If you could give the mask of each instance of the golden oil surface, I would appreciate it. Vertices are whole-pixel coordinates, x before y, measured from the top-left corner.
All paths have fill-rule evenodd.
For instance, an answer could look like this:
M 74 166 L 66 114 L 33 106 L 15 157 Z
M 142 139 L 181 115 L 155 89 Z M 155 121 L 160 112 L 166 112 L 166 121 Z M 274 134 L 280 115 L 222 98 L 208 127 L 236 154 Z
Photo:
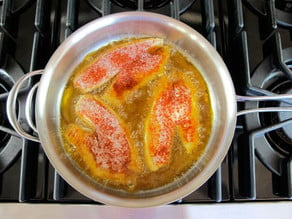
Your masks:
M 63 137 L 65 150 L 79 168 L 98 182 L 116 188 L 132 192 L 156 188 L 162 186 L 175 180 L 182 176 L 196 161 L 200 156 L 204 150 L 209 138 L 212 126 L 213 116 L 209 94 L 207 86 L 201 74 L 185 55 L 172 45 L 166 42 L 165 46 L 170 48 L 170 56 L 161 74 L 158 74 L 145 84 L 134 89 L 122 100 L 114 100 L 114 98 L 108 98 L 110 94 L 108 90 L 113 80 L 110 80 L 97 89 L 90 94 L 101 100 L 115 112 L 126 125 L 129 131 L 131 139 L 138 151 L 142 166 L 141 171 L 135 176 L 136 182 L 134 188 L 131 183 L 122 185 L 107 179 L 100 179 L 95 173 L 94 168 L 89 168 L 84 158 L 78 152 L 74 146 L 69 144 Z M 199 109 L 199 115 L 198 115 L 200 127 L 197 127 L 200 137 L 198 146 L 191 153 L 187 153 L 179 136 L 177 129 L 173 139 L 173 146 L 171 154 L 171 161 L 168 165 L 156 171 L 150 171 L 144 161 L 144 149 L 145 123 L 156 97 L 152 93 L 160 86 L 162 82 L 180 79 L 181 78 L 187 79 L 196 91 L 195 95 L 198 102 L 196 103 Z M 65 130 L 68 125 L 74 123 L 87 128 L 85 124 L 78 118 L 75 112 L 75 104 L 82 93 L 73 86 L 73 80 L 76 75 L 89 65 L 102 53 L 125 41 L 116 41 L 92 53 L 88 54 L 85 58 L 75 70 L 67 84 L 62 98 L 61 115 L 61 133 Z

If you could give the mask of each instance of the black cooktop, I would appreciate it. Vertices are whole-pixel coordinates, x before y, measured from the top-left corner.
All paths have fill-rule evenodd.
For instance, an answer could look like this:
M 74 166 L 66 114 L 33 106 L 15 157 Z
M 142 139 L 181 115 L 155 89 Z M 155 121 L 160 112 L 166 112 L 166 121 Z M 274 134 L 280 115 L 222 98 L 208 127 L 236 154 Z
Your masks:
M 32 0 L 0 0 L 0 164 L 0 202 L 59 203 L 83 203 L 98 204 L 81 195 L 66 183 L 51 166 L 39 144 L 23 139 L 11 128 L 6 115 L 6 104 L 7 94 L 17 79 L 27 72 L 44 68 L 51 55 L 64 39 L 78 28 L 92 20 L 113 13 L 125 11 L 150 11 L 170 16 L 187 24 L 205 36 L 221 55 L 229 68 L 237 94 L 244 95 L 264 95 L 292 93 L 292 74 L 290 69 L 292 62 L 292 1 L 258 0 L 104 0 L 64 0 L 60 1 Z M 292 113 L 288 112 L 269 113 L 249 114 L 238 118 L 234 137 L 228 154 L 216 173 L 199 189 L 175 204 L 210 202 L 208 203 L 250 201 L 292 200 Z M 290 101 L 277 102 L 260 102 L 238 104 L 239 110 L 265 106 L 292 106 Z M 30 131 L 24 120 L 24 90 L 18 101 L 18 117 L 24 128 Z

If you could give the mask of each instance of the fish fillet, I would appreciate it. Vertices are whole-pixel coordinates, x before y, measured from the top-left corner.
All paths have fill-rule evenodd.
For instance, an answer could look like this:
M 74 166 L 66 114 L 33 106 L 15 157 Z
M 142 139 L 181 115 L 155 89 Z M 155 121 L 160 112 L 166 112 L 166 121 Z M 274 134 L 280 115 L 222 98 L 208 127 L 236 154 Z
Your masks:
M 198 116 L 199 109 L 196 104 L 195 92 L 191 85 L 183 80 L 179 80 L 158 88 L 154 95 L 156 100 L 155 100 L 150 114 L 146 121 L 145 140 L 145 159 L 149 169 L 155 171 L 169 164 L 171 157 L 171 153 L 173 145 L 173 140 L 175 132 L 177 129 L 187 153 L 191 153 L 198 143 L 199 136 L 197 128 L 199 123 Z
M 163 39 L 157 38 L 146 38 L 144 39 L 138 39 L 118 45 L 100 55 L 96 60 L 75 76 L 73 83 L 74 87 L 80 89 L 82 93 L 91 92 L 110 80 L 115 77 L 112 85 L 112 89 L 117 98 L 123 95 L 125 91 L 130 90 L 140 83 L 144 79 L 156 72 L 163 67 L 168 56 L 168 51 L 163 46 Z

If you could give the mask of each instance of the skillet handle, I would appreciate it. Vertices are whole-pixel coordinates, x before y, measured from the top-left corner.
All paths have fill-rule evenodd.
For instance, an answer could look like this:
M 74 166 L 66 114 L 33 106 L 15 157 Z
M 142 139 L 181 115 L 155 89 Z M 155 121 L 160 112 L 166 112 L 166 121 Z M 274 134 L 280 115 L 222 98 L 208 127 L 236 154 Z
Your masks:
M 16 114 L 17 108 L 16 103 L 17 105 L 17 98 L 22 87 L 25 81 L 33 77 L 34 76 L 43 74 L 43 70 L 38 70 L 36 71 L 30 72 L 21 77 L 14 85 L 10 91 L 7 100 L 7 105 L 6 103 L 7 109 L 7 116 L 9 121 L 11 125 L 18 134 L 23 137 L 29 140 L 37 142 L 41 142 L 40 141 L 38 137 L 26 132 L 21 126 L 21 125 L 17 118 Z M 38 133 L 36 126 L 34 125 L 32 117 L 33 115 L 31 110 L 32 106 L 33 97 L 37 90 L 39 83 L 36 83 L 30 90 L 26 98 L 25 109 L 25 115 L 27 124 L 32 128 L 34 132 Z
M 251 113 L 262 112 L 278 112 L 285 111 L 292 112 L 292 98 L 292 94 L 274 94 L 276 95 L 262 96 L 242 96 L 238 95 L 236 96 L 237 100 L 237 102 L 258 101 L 279 101 L 284 102 L 291 106 L 283 107 L 267 107 L 261 108 L 249 109 L 237 112 L 237 114 L 235 115 L 239 116 Z

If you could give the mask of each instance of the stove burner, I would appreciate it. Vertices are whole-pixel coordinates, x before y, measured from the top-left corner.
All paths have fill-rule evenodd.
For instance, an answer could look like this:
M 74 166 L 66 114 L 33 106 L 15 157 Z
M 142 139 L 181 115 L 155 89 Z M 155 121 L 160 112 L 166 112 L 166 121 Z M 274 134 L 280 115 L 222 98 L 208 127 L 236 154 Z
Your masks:
M 0 69 L 0 112 L 0 174 L 4 172 L 14 161 L 18 156 L 22 148 L 26 141 L 18 136 L 15 131 L 13 131 L 9 124 L 6 113 L 6 100 L 10 89 L 13 85 L 15 81 L 19 79 L 24 73 L 18 64 L 14 59 L 7 55 L 6 63 L 4 67 Z M 19 110 L 18 115 L 21 120 L 25 117 L 23 112 Z M 24 97 L 19 97 L 19 105 L 24 105 Z M 29 87 L 29 83 L 24 86 Z
M 252 132 L 256 130 L 262 130 L 258 133 L 251 136 L 256 153 L 259 158 L 271 171 L 279 176 L 283 174 L 283 167 L 292 153 L 292 112 L 274 112 L 272 113 L 257 113 L 246 115 L 245 118 L 247 129 Z M 258 66 L 251 78 L 252 87 L 249 88 L 248 94 L 253 95 L 271 95 L 280 93 L 283 94 L 292 92 L 292 82 L 287 78 L 283 72 L 276 69 L 273 63 L 273 59 L 270 55 Z M 245 104 L 247 109 L 253 108 L 279 106 L 291 106 L 292 104 L 291 100 L 287 101 L 277 102 L 268 101 L 261 103 L 256 102 L 252 103 L 250 102 Z M 292 59 L 292 48 L 282 49 L 283 59 L 284 63 L 288 66 Z
M 292 27 L 292 1 L 290 0 L 285 0 L 283 1 L 275 1 L 275 4 L 273 5 L 275 12 L 276 20 L 278 24 L 284 27 Z M 271 12 L 267 12 L 267 4 L 271 1 L 259 0 L 245 0 L 246 3 L 248 7 L 258 15 L 258 16 L 263 17 L 267 16 L 268 15 L 266 14 Z
M 285 0 L 283 1 L 276 1 L 275 4 L 276 8 L 277 8 L 285 12 L 287 12 L 291 13 L 292 11 L 292 1 L 290 0 Z
M 289 154 L 292 154 L 292 124 L 283 126 L 283 127 L 270 132 L 266 133 L 266 137 L 271 144 L 274 149 L 285 156 L 289 156 Z M 273 124 L 277 124 L 288 120 L 292 118 L 292 112 L 274 112 L 272 113 L 260 114 L 260 119 L 265 126 L 272 126 Z M 279 83 L 268 89 L 275 93 L 286 93 L 284 94 L 292 93 L 292 83 L 289 81 L 284 81 Z M 267 102 L 263 104 L 263 107 L 285 107 L 291 106 L 291 104 L 284 102 Z
M 283 130 L 286 136 L 285 139 L 286 141 L 287 139 L 286 143 L 290 145 L 290 153 L 292 153 L 292 127 L 291 125 L 287 127 L 283 127 Z M 282 112 L 280 113 L 279 114 L 279 121 L 284 121 L 289 119 L 292 118 L 291 111 L 290 113 L 288 112 Z M 280 105 L 280 107 L 285 107 L 292 106 L 286 103 L 281 102 Z M 287 93 L 292 93 L 292 89 L 291 87 L 288 91 L 287 89 Z M 291 83 L 290 86 L 292 86 Z
M 5 98 L 0 98 L 0 126 L 6 127 L 9 126 L 9 123 L 6 116 L 6 111 Z M 8 134 L 0 130 L 0 147 L 7 142 Z M 4 94 L 8 92 L 8 85 L 2 80 L 0 80 L 0 94 Z M 3 78 L 4 78 L 4 71 L 0 70 L 0 79 Z

